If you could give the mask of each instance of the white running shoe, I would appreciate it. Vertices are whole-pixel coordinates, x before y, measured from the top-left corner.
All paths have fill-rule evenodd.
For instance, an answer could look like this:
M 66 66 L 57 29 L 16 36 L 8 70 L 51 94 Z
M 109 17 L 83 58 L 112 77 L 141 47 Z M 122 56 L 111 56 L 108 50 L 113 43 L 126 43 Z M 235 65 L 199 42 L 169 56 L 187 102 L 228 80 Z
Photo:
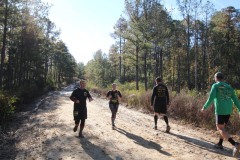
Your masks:
M 239 143 L 236 143 L 233 149 L 233 157 L 238 157 L 239 153 L 240 145 Z

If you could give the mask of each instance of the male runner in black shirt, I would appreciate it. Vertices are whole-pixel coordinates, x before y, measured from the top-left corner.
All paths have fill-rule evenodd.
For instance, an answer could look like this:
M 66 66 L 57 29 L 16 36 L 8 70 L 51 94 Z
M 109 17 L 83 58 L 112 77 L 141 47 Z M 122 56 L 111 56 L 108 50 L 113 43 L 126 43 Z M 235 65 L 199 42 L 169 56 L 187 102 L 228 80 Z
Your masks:
M 75 127 L 74 125 L 73 131 L 76 132 L 80 122 L 81 120 L 79 135 L 80 138 L 83 138 L 83 136 L 82 132 L 84 128 L 85 124 L 85 119 L 87 119 L 87 111 L 86 100 L 88 97 L 89 101 L 89 102 L 93 100 L 88 90 L 85 89 L 86 84 L 85 80 L 81 80 L 80 83 L 80 87 L 74 90 L 71 95 L 70 98 L 74 103 L 74 107 L 73 114 L 75 122 Z
M 166 128 L 166 132 L 169 133 L 170 129 L 169 122 L 168 124 L 167 110 L 167 106 L 169 103 L 169 95 L 168 90 L 166 86 L 162 84 L 162 79 L 158 77 L 155 79 L 156 85 L 157 86 L 154 86 L 151 99 L 151 106 L 153 107 L 154 113 L 154 120 L 155 124 L 154 129 L 157 129 L 157 124 L 158 116 L 161 114 L 163 114 L 163 117 L 165 122 L 167 126 Z

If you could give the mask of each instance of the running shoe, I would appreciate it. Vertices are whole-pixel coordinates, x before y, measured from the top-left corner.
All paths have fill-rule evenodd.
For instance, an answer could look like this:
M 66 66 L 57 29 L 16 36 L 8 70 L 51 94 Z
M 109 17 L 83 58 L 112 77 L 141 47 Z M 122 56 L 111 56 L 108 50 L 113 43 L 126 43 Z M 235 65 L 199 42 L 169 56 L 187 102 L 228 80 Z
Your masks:
M 75 131 L 76 133 L 78 126 L 75 126 L 73 129 L 74 133 Z
M 236 143 L 233 149 L 233 157 L 238 157 L 239 153 L 240 145 L 239 143 Z
M 216 144 L 215 143 L 214 148 L 223 150 L 223 146 L 218 144 Z
M 79 138 L 84 138 L 84 137 L 80 132 L 79 134 Z
M 166 133 L 169 133 L 171 128 L 170 128 L 169 124 L 166 128 Z
M 156 125 L 152 128 L 156 130 L 157 130 L 157 126 Z

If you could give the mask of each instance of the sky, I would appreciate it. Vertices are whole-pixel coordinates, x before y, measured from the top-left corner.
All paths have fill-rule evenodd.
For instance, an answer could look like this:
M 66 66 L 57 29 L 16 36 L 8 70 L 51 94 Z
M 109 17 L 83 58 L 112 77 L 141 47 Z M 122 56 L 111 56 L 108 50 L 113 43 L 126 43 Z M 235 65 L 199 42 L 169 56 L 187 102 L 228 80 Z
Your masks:
M 124 12 L 124 0 L 41 0 L 47 3 L 52 4 L 50 11 L 49 17 L 51 21 L 55 23 L 56 27 L 61 30 L 60 38 L 67 46 L 69 51 L 75 58 L 77 63 L 81 62 L 85 64 L 92 59 L 93 59 L 93 55 L 97 50 L 101 49 L 103 53 L 108 54 L 109 49 L 111 45 L 115 43 L 114 39 L 109 35 L 114 32 L 113 26 L 114 26 L 121 15 L 125 16 Z M 215 9 L 220 10 L 228 6 L 233 6 L 237 9 L 240 9 L 240 0 L 208 0 L 213 3 L 215 7 Z M 171 14 L 173 17 L 177 17 L 178 13 L 176 4 L 176 0 L 162 0 L 162 4 L 169 10 L 171 10 Z

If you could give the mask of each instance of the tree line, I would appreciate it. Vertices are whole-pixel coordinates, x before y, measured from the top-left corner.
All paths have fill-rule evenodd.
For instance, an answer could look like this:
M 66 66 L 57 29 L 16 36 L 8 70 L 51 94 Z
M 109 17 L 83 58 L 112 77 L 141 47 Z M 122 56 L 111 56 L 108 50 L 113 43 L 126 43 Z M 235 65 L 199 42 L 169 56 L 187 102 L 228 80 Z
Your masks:
M 89 79 L 93 80 L 99 86 L 104 86 L 116 80 L 122 83 L 129 82 L 135 82 L 136 86 L 136 90 L 139 90 L 139 83 L 143 83 L 145 90 L 152 88 L 155 77 L 159 76 L 163 78 L 165 83 L 178 93 L 183 89 L 202 91 L 206 90 L 213 81 L 213 76 L 215 72 L 222 71 L 226 76 L 228 82 L 235 85 L 240 79 L 240 65 L 239 61 L 240 47 L 240 9 L 230 6 L 219 11 L 216 11 L 213 4 L 208 1 L 204 3 L 200 0 L 177 0 L 180 20 L 172 19 L 171 12 L 162 5 L 160 0 L 125 0 L 124 17 L 122 14 L 114 26 L 114 32 L 110 35 L 115 39 L 115 43 L 110 47 L 108 55 L 100 50 L 96 51 L 92 59 L 84 68 L 86 73 L 85 76 Z
M 159 76 L 163 77 L 165 83 L 178 93 L 183 89 L 195 90 L 200 91 L 205 90 L 212 82 L 213 74 L 217 71 L 221 71 L 227 75 L 227 81 L 232 84 L 239 82 L 239 72 L 240 33 L 240 10 L 230 6 L 219 11 L 214 10 L 214 5 L 210 2 L 203 3 L 202 0 L 177 0 L 179 16 L 178 20 L 172 18 L 171 12 L 162 5 L 160 0 L 125 0 L 124 15 L 121 15 L 114 26 L 114 31 L 111 35 L 116 43 L 110 46 L 109 53 L 104 53 L 100 50 L 96 51 L 92 60 L 85 65 L 76 61 L 69 51 L 66 45 L 60 38 L 60 32 L 52 21 L 48 18 L 49 10 L 51 6 L 39 0 L 2 0 L 0 3 L 0 45 L 1 49 L 0 74 L 0 88 L 6 90 L 13 90 L 19 88 L 26 91 L 26 88 L 43 88 L 49 85 L 54 86 L 66 81 L 72 81 L 74 77 L 92 79 L 97 86 L 105 87 L 114 81 L 118 81 L 122 83 L 129 82 L 134 82 L 136 86 L 136 90 L 139 90 L 139 83 L 143 83 L 145 90 L 152 88 L 155 77 Z
M 38 91 L 48 85 L 53 86 L 72 79 L 76 74 L 77 63 L 72 55 L 70 54 L 66 45 L 60 38 L 60 31 L 48 17 L 49 13 L 50 5 L 39 0 L 0 0 L 0 46 L 1 50 L 0 73 L 0 89 L 5 90 L 15 90 L 18 88 L 26 89 L 35 86 Z

